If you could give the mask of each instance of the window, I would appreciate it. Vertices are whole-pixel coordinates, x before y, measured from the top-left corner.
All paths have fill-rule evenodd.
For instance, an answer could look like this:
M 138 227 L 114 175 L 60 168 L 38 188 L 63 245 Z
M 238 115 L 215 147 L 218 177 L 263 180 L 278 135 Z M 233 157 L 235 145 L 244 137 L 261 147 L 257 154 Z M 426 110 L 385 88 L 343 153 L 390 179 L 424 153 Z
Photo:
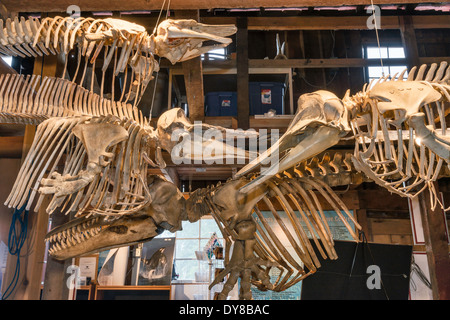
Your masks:
M 365 48 L 364 56 L 368 59 L 382 59 L 383 61 L 384 67 L 378 66 L 371 66 L 367 67 L 367 82 L 378 79 L 383 76 L 383 71 L 385 76 L 389 75 L 393 76 L 396 74 L 400 74 L 403 70 L 408 69 L 404 62 L 405 56 L 404 47 L 395 46 L 373 47 L 369 46 Z M 407 77 L 407 72 L 405 72 L 404 77 Z
M 225 48 L 217 48 L 219 49 L 214 49 L 209 51 L 208 53 L 204 54 L 201 55 L 201 60 L 224 60 L 226 59 L 226 55 Z
M 183 230 L 177 231 L 176 235 L 174 263 L 175 273 L 178 274 L 178 280 L 183 281 L 196 281 L 196 273 L 205 272 L 204 267 L 204 261 L 198 260 L 195 253 L 197 251 L 202 251 L 214 232 L 219 239 L 220 244 L 224 246 L 224 240 L 219 228 L 212 217 L 207 216 L 194 223 L 183 221 L 182 226 Z

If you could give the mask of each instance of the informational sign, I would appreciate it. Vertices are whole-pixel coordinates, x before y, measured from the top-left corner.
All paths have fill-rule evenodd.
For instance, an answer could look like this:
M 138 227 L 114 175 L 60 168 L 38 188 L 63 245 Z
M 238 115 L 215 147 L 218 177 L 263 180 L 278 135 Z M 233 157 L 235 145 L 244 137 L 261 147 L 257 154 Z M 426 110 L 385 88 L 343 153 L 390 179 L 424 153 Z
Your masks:
M 211 237 L 207 243 L 204 248 L 204 252 L 205 252 L 208 259 L 211 260 L 214 254 L 214 252 L 215 248 L 220 247 L 221 247 L 221 245 L 218 238 L 216 233 L 213 233 Z
M 89 285 L 91 281 L 93 281 L 97 280 L 98 257 L 98 255 L 92 255 L 94 256 L 90 256 L 80 257 L 78 260 L 78 285 Z
M 96 273 L 97 262 L 97 258 L 95 257 L 81 257 L 80 260 L 80 276 L 86 277 L 90 277 L 91 279 L 95 279 Z
M 329 226 L 333 239 L 336 240 L 350 241 L 354 240 L 353 238 L 339 216 L 335 211 L 324 211 L 325 220 L 326 220 Z M 351 219 L 347 215 L 343 210 L 342 215 L 352 229 L 355 230 L 355 226 Z M 305 223 L 301 222 L 302 226 L 309 238 L 312 238 L 310 233 L 307 229 Z M 353 217 L 353 210 L 349 210 Z M 295 213 L 298 214 L 298 212 Z
M 411 276 L 410 280 L 409 293 L 409 300 L 433 300 L 433 296 L 429 280 L 430 278 L 429 269 L 426 252 L 413 252 L 413 257 L 415 265 L 412 265 Z
M 302 281 L 282 292 L 264 291 L 260 291 L 254 286 L 251 288 L 253 296 L 255 300 L 300 300 Z M 338 215 L 335 211 L 324 211 L 324 216 L 334 240 L 353 240 L 353 238 Z M 261 211 L 263 217 L 273 231 L 279 238 L 279 239 L 285 248 L 293 257 L 298 257 L 294 249 L 287 239 L 279 222 L 275 218 L 271 211 Z M 295 229 L 287 215 L 284 211 L 277 211 L 277 213 L 281 219 L 284 225 L 291 234 L 291 235 L 295 235 Z M 280 271 L 276 268 L 272 268 L 269 274 L 272 284 L 277 280 Z M 306 225 L 302 220 L 298 211 L 295 212 L 308 238 L 312 239 L 312 236 Z M 342 212 L 342 214 L 352 229 L 354 230 L 355 226 L 345 212 Z M 256 222 L 260 223 L 259 217 L 253 216 Z M 353 210 L 349 211 L 353 216 Z

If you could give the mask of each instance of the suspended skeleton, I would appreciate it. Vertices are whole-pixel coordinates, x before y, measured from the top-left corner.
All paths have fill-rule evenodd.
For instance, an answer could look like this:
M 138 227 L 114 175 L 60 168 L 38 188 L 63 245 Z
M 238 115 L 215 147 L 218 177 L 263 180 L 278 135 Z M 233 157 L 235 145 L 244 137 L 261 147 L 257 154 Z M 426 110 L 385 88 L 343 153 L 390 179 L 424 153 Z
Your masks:
M 407 81 L 403 81 L 403 74 L 390 81 L 381 81 L 361 94 L 365 96 L 357 116 L 351 122 L 352 130 L 357 142 L 353 160 L 357 169 L 363 172 L 375 182 L 389 190 L 402 196 L 414 197 L 428 188 L 434 201 L 433 209 L 438 203 L 442 206 L 433 184 L 440 176 L 445 173 L 450 163 L 450 141 L 447 129 L 446 118 L 450 96 L 450 69 L 444 61 L 436 72 L 437 65 L 433 64 L 425 76 L 426 66 L 422 66 L 415 77 L 416 67 L 410 71 Z M 359 100 L 359 97 L 347 98 L 343 100 L 346 101 Z M 395 133 L 390 136 L 390 129 Z
M 40 196 L 34 209 L 38 210 L 45 194 L 55 194 L 46 210 L 50 213 L 60 206 L 66 213 L 76 211 L 78 216 L 90 206 L 91 212 L 114 215 L 136 212 L 151 201 L 146 191 L 146 172 L 149 165 L 164 168 L 165 164 L 161 152 L 162 146 L 170 152 L 172 129 L 194 127 L 183 115 L 171 112 L 160 118 L 156 132 L 136 106 L 153 74 L 159 68 L 153 54 L 166 57 L 174 63 L 197 56 L 218 46 L 226 46 L 230 40 L 207 32 L 217 32 L 224 36 L 235 33 L 235 26 L 206 26 L 191 20 L 166 20 L 158 26 L 156 35 L 147 33 L 144 27 L 125 21 L 114 19 L 70 18 L 56 17 L 39 20 L 33 18 L 6 20 L 4 28 L 0 28 L 0 38 L 4 40 L 0 46 L 0 53 L 16 56 L 34 56 L 61 53 L 67 62 L 67 56 L 72 49 L 78 50 L 78 64 L 71 80 L 63 79 L 69 74 L 65 70 L 63 78 L 13 75 L 0 75 L 0 120 L 7 123 L 40 124 L 36 132 L 36 137 L 11 193 L 5 203 L 9 206 L 30 209 L 39 190 Z M 114 93 L 114 76 L 112 80 L 110 99 L 102 95 L 107 67 L 112 67 L 113 75 L 124 74 L 124 83 L 118 99 Z M 90 88 L 83 88 L 88 66 L 94 71 L 97 58 L 103 52 L 102 80 L 100 94 L 93 91 L 95 72 L 91 71 Z M 219 44 L 203 47 L 201 42 L 215 39 Z M 126 86 L 128 67 L 132 69 L 131 86 Z M 58 173 L 57 164 L 65 156 L 64 170 Z M 150 153 L 155 154 L 155 161 L 150 159 Z M 43 178 L 48 169 L 48 178 Z M 132 100 L 134 105 L 126 102 Z
M 338 214 L 343 210 L 352 219 L 344 205 L 329 187 L 340 184 L 339 180 L 327 179 L 328 185 L 317 179 L 317 160 L 313 157 L 334 145 L 341 139 L 353 133 L 356 144 L 352 162 L 356 169 L 368 178 L 389 190 L 405 197 L 414 197 L 428 188 L 436 205 L 439 201 L 432 183 L 442 176 L 448 176 L 450 160 L 450 140 L 447 133 L 445 117 L 448 113 L 448 105 L 450 101 L 450 69 L 445 61 L 438 67 L 433 63 L 424 78 L 426 66 L 422 66 L 415 77 L 415 67 L 410 72 L 407 80 L 403 82 L 403 75 L 380 79 L 376 84 L 353 96 L 347 93 L 342 101 L 328 91 L 319 91 L 299 97 L 297 113 L 284 135 L 269 149 L 238 172 L 234 189 L 237 194 L 233 203 L 245 202 L 262 197 L 288 239 L 306 270 L 302 269 L 279 242 L 281 236 L 273 234 L 257 206 L 234 209 L 230 212 L 247 212 L 245 216 L 237 219 L 245 230 L 242 237 L 239 228 L 230 229 L 230 224 L 224 215 L 227 209 L 214 207 L 215 197 L 210 200 L 211 210 L 223 226 L 223 232 L 232 238 L 241 240 L 239 246 L 234 245 L 233 255 L 225 270 L 216 279 L 214 284 L 227 274 L 231 275 L 220 296 L 224 299 L 239 277 L 243 278 L 242 297 L 251 298 L 249 283 L 253 283 L 261 289 L 283 290 L 315 272 L 320 265 L 308 241 L 303 242 L 302 228 L 294 211 L 295 207 L 308 226 L 312 226 L 311 235 L 317 246 L 320 247 L 313 235 L 317 234 L 325 250 L 318 249 L 324 258 L 336 259 L 332 241 L 323 231 L 327 226 L 326 222 L 312 213 L 321 211 L 319 202 L 307 198 L 308 194 L 298 184 L 310 185 L 322 195 Z M 288 216 L 300 241 L 296 243 L 292 234 L 284 224 L 274 207 L 265 196 L 274 195 Z M 268 282 L 268 272 L 273 265 L 282 270 L 275 284 Z M 280 161 L 267 168 L 261 168 L 261 164 L 274 154 L 279 154 Z M 230 196 L 224 191 L 218 189 L 217 194 L 226 193 L 220 203 L 228 209 Z M 356 241 L 356 234 L 344 216 L 339 217 Z M 305 175 L 305 161 L 311 158 L 312 166 Z M 325 165 L 320 169 L 326 175 L 330 173 L 330 165 Z M 247 180 L 249 173 L 258 169 L 260 173 Z M 307 214 L 303 216 L 302 204 L 307 206 Z M 252 209 L 261 223 L 251 216 Z M 361 229 L 356 221 L 352 220 L 355 227 Z M 390 128 L 397 130 L 392 134 Z M 406 130 L 410 135 L 402 134 Z
M 239 177 L 253 170 L 271 154 L 277 152 L 284 155 L 280 161 L 241 189 L 245 192 L 269 179 L 273 176 L 318 153 L 336 144 L 342 138 L 352 133 L 357 144 L 352 160 L 357 170 L 362 172 L 370 179 L 391 191 L 403 196 L 414 197 L 428 188 L 433 192 L 432 182 L 437 180 L 441 175 L 445 175 L 450 161 L 450 141 L 448 137 L 446 118 L 450 96 L 450 69 L 446 61 L 439 65 L 433 63 L 425 76 L 426 65 L 421 66 L 417 75 L 415 66 L 410 72 L 408 78 L 404 81 L 404 72 L 389 79 L 385 77 L 353 96 L 347 92 L 346 96 L 341 100 L 328 91 L 319 91 L 301 96 L 299 100 L 299 110 L 284 136 L 269 150 L 242 169 L 236 176 Z
M 245 160 L 254 158 L 226 183 L 194 191 L 187 200 L 175 185 L 158 176 L 147 174 L 148 166 L 165 168 L 162 149 L 170 153 L 179 145 L 174 133 L 181 130 L 181 137 L 194 137 L 197 130 L 215 129 L 226 133 L 228 129 L 206 125 L 191 124 L 180 109 L 172 109 L 160 116 L 154 129 L 136 106 L 158 66 L 154 56 L 165 57 L 173 63 L 200 55 L 215 47 L 203 47 L 203 41 L 215 40 L 220 47 L 230 44 L 228 37 L 237 30 L 232 26 L 206 26 L 191 20 L 166 20 L 155 29 L 158 33 L 148 35 L 143 27 L 116 19 L 69 18 L 55 17 L 42 20 L 18 18 L 4 22 L 0 30 L 0 53 L 17 56 L 35 56 L 61 53 L 65 58 L 73 50 L 77 50 L 78 63 L 74 73 L 65 72 L 63 78 L 5 75 L 0 76 L 0 117 L 2 122 L 38 124 L 35 138 L 5 205 L 15 208 L 38 209 L 46 195 L 52 198 L 46 212 L 72 213 L 77 218 L 47 234 L 50 255 L 59 260 L 150 240 L 165 230 L 180 231 L 182 221 L 195 222 L 207 213 L 213 215 L 226 240 L 226 267 L 212 285 L 229 275 L 220 298 L 225 298 L 241 277 L 241 299 L 251 299 L 250 283 L 262 289 L 282 291 L 312 274 L 321 266 L 318 257 L 336 259 L 333 240 L 319 198 L 323 198 L 336 212 L 354 239 L 358 240 L 359 225 L 331 187 L 360 183 L 370 179 L 405 196 L 415 196 L 441 175 L 449 161 L 449 141 L 446 136 L 445 107 L 449 100 L 450 69 L 444 62 L 438 70 L 434 64 L 424 79 L 424 67 L 415 78 L 412 70 L 407 81 L 385 79 L 353 96 L 347 94 L 342 100 L 326 90 L 300 96 L 298 111 L 284 135 L 265 152 L 257 156 L 231 148 L 226 154 L 239 155 Z M 351 134 L 357 143 L 354 155 L 317 156 Z M 120 95 L 113 92 L 115 77 L 110 96 L 103 95 L 107 69 L 112 69 L 114 75 L 125 75 Z M 94 90 L 95 64 L 98 56 L 103 56 L 101 84 L 98 93 Z M 280 235 L 275 233 L 260 210 L 261 206 L 268 208 L 271 216 L 280 225 Z M 261 162 L 275 154 L 280 154 L 280 160 L 267 168 L 261 168 Z M 195 139 L 185 139 L 194 152 L 181 155 L 189 159 L 195 158 Z M 281 272 L 273 284 L 268 273 L 275 267 Z M 288 219 L 283 221 L 276 209 L 282 207 Z M 389 135 L 392 127 L 399 133 L 396 140 Z M 230 148 L 220 141 L 213 141 L 219 147 Z M 282 238 L 286 239 L 293 250 L 287 250 Z M 415 137 L 420 139 L 419 147 L 414 145 Z M 424 124 L 424 116 L 432 127 Z M 200 141 L 199 150 L 205 147 Z

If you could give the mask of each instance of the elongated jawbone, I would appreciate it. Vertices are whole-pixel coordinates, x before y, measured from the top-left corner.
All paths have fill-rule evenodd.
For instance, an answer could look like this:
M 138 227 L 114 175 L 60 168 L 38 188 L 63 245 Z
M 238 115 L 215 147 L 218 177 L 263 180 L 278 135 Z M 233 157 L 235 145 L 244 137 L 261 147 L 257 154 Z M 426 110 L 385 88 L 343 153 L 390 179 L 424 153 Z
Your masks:
M 94 217 L 88 218 L 82 217 L 71 221 L 54 229 L 47 234 L 46 239 L 49 249 L 49 254 L 54 258 L 58 260 L 64 260 L 113 248 L 131 245 L 150 240 L 163 231 L 163 229 L 157 227 L 154 220 L 147 215 L 136 215 L 134 216 L 125 216 L 112 222 L 106 222 L 103 217 Z

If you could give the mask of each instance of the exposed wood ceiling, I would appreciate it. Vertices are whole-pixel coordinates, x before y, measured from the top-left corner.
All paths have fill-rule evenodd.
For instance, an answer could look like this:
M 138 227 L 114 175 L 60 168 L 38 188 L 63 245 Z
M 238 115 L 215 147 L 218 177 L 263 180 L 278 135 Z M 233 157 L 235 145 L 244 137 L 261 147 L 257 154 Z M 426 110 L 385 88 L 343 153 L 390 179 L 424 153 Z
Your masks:
M 98 0 L 94 1 L 90 0 L 3 0 L 2 3 L 11 12 L 65 12 L 68 7 L 72 5 L 76 5 L 80 7 L 82 11 L 97 11 L 112 10 L 116 11 L 127 10 L 158 10 L 162 8 L 164 3 L 166 7 L 169 2 L 171 10 L 179 10 L 220 9 L 243 8 L 285 8 L 335 6 L 366 5 L 372 4 L 370 0 L 349 0 L 345 1 L 341 0 L 285 0 L 281 1 L 265 0 L 254 0 L 250 1 L 234 0 L 140 0 Z M 419 0 L 396 0 L 395 4 L 419 4 Z M 388 0 L 377 0 L 376 5 L 391 4 Z

